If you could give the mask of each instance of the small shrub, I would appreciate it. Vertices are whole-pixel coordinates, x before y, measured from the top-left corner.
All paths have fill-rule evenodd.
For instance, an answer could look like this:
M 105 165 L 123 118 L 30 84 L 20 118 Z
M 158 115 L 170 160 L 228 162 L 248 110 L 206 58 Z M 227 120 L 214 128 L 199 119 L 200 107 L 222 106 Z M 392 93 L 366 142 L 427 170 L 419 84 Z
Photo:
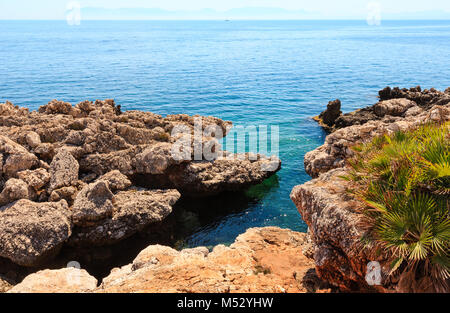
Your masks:
M 449 216 L 450 182 L 450 122 L 439 125 L 424 125 L 415 130 L 406 132 L 398 132 L 390 136 L 385 135 L 374 139 L 371 142 L 354 147 L 355 155 L 349 162 L 351 170 L 346 178 L 352 182 L 352 193 L 366 204 L 362 211 L 367 215 L 368 235 L 363 239 L 375 244 L 392 257 L 391 273 L 413 273 L 414 277 L 430 276 L 437 286 L 443 286 L 450 277 L 450 220 Z

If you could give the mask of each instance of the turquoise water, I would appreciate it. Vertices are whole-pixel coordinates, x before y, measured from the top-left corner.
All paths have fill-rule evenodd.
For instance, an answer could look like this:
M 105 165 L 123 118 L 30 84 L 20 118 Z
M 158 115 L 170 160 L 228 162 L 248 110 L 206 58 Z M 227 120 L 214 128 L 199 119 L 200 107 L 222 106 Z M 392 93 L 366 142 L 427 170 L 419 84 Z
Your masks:
M 341 98 L 344 112 L 375 103 L 378 90 L 388 85 L 435 87 L 441 89 L 450 86 L 450 21 L 384 21 L 381 27 L 372 27 L 361 21 L 151 21 L 141 22 L 83 21 L 80 27 L 71 27 L 61 21 L 21 22 L 0 22 L 0 102 L 8 100 L 16 104 L 34 109 L 55 98 L 75 103 L 87 99 L 113 98 L 125 109 L 148 110 L 162 115 L 177 113 L 211 115 L 233 121 L 235 125 L 280 125 L 280 156 L 284 165 L 277 176 L 241 195 L 226 195 L 218 202 L 213 199 L 187 204 L 185 212 L 178 212 L 180 220 L 189 225 L 183 244 L 193 246 L 232 242 L 236 236 L 250 227 L 272 225 L 305 231 L 306 227 L 289 197 L 292 187 L 310 179 L 303 169 L 303 155 L 323 143 L 325 134 L 310 118 L 322 111 L 329 100 Z

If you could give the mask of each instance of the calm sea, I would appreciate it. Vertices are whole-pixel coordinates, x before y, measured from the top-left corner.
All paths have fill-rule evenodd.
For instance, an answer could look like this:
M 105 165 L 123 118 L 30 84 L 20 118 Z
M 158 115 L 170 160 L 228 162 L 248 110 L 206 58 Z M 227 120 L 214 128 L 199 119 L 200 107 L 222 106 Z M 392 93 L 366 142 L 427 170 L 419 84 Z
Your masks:
M 384 21 L 380 27 L 369 26 L 363 21 L 123 21 L 83 21 L 79 27 L 68 26 L 64 21 L 0 21 L 0 102 L 8 101 L 34 109 L 54 98 L 76 103 L 86 99 L 114 98 L 125 109 L 148 110 L 162 115 L 178 113 L 210 115 L 233 121 L 235 125 L 280 125 L 280 156 L 284 166 L 276 177 L 237 196 L 225 196 L 219 201 L 212 199 L 200 200 L 187 204 L 175 214 L 184 232 L 180 244 L 191 246 L 229 243 L 249 227 L 274 225 L 304 232 L 307 228 L 288 197 L 292 187 L 310 179 L 303 169 L 303 154 L 322 144 L 326 135 L 310 118 L 323 110 L 328 101 L 337 98 L 341 99 L 344 112 L 377 102 L 377 91 L 387 85 L 409 87 L 419 85 L 442 89 L 450 86 L 450 21 Z

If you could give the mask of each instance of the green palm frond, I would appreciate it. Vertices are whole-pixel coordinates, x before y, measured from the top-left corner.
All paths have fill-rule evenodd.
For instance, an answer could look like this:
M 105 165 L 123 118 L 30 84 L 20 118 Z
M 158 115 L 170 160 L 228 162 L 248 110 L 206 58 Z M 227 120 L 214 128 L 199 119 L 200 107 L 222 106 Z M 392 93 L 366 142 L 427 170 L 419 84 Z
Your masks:
M 395 258 L 391 265 L 391 273 L 399 270 L 403 271 L 420 270 L 421 275 L 429 275 L 441 282 L 444 277 L 450 278 L 450 219 L 449 215 L 450 175 L 450 121 L 441 125 L 433 124 L 423 125 L 414 130 L 405 132 L 397 132 L 390 136 L 385 135 L 374 138 L 371 142 L 357 146 L 355 156 L 349 161 L 350 173 L 345 178 L 352 183 L 351 192 L 366 205 L 364 212 L 368 217 L 370 233 L 366 236 L 378 244 Z

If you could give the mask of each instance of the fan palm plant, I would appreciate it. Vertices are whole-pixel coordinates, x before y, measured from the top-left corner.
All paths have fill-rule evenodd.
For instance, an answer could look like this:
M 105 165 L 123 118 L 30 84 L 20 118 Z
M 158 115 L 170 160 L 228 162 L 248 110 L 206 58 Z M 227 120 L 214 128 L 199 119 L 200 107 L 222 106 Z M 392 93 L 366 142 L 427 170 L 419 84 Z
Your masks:
M 355 155 L 349 162 L 351 170 L 346 179 L 351 180 L 353 186 L 351 192 L 365 203 L 363 211 L 368 216 L 369 228 L 369 240 L 376 243 L 392 257 L 391 272 L 413 272 L 416 277 L 431 276 L 435 284 L 444 286 L 450 277 L 450 219 L 449 215 L 450 175 L 450 137 L 449 132 L 450 122 L 439 125 L 424 125 L 415 130 L 406 132 L 398 132 L 390 136 L 385 135 L 374 139 L 370 142 L 354 147 Z

